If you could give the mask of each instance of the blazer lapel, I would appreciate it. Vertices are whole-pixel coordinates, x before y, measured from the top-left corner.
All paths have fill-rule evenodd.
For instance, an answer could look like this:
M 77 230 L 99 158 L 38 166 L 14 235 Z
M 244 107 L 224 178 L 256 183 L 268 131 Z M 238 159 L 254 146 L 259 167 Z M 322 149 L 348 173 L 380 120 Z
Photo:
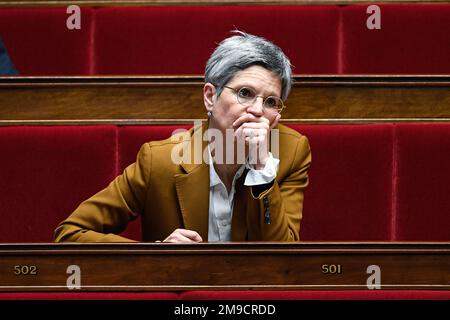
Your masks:
M 208 237 L 209 193 L 209 166 L 201 159 L 201 164 L 194 160 L 195 151 L 199 157 L 199 150 L 195 150 L 201 146 L 201 158 L 203 158 L 203 151 L 207 145 L 205 141 L 203 141 L 202 136 L 208 126 L 203 126 L 193 129 L 190 143 L 191 159 L 190 163 L 182 163 L 180 165 L 186 173 L 175 175 L 175 184 L 179 203 L 184 223 L 184 228 L 198 232 L 204 241 L 207 241 Z M 196 131 L 201 128 L 200 132 Z M 197 141 L 201 138 L 201 142 Z
M 188 174 L 179 174 L 175 176 L 176 189 L 178 197 L 179 204 L 182 214 L 185 228 L 191 230 L 198 232 L 204 241 L 207 241 L 208 231 L 209 192 L 209 169 L 207 165 L 200 165 Z

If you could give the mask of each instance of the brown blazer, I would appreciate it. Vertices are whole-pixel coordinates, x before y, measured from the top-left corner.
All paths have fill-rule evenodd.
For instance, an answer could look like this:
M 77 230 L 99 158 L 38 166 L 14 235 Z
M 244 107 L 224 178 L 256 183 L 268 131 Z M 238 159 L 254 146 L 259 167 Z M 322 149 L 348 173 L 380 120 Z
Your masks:
M 177 228 L 183 228 L 197 231 L 205 242 L 208 238 L 209 182 L 209 164 L 176 164 L 171 161 L 171 153 L 177 142 L 170 138 L 165 140 L 145 143 L 141 148 L 137 156 L 137 161 L 131 165 L 107 187 L 84 202 L 64 221 L 55 230 L 54 238 L 56 242 L 68 241 L 75 242 L 122 242 L 131 240 L 117 235 L 126 229 L 128 222 L 141 215 L 142 235 L 143 241 L 163 240 Z M 236 182 L 235 202 L 232 218 L 232 241 L 238 241 L 299 241 L 300 222 L 302 217 L 303 199 L 303 192 L 308 183 L 307 171 L 311 162 L 311 154 L 308 139 L 292 129 L 279 124 L 279 154 L 280 162 L 278 174 L 272 187 L 254 198 L 251 187 L 244 186 L 245 174 Z M 271 224 L 264 224 L 264 213 L 270 209 Z M 192 138 L 192 155 L 195 143 L 194 128 L 188 132 Z M 196 129 L 206 129 L 205 125 Z M 206 147 L 206 142 L 202 141 L 202 145 Z

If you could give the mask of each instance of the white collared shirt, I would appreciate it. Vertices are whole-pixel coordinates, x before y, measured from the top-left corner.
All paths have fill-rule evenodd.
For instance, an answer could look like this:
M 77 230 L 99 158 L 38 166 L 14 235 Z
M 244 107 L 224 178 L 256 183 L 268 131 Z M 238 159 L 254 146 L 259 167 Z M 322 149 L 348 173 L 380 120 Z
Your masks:
M 234 206 L 235 186 L 236 182 L 242 175 L 246 167 L 249 169 L 245 179 L 244 185 L 251 186 L 265 184 L 269 183 L 275 179 L 278 169 L 279 163 L 279 159 L 274 158 L 271 152 L 265 166 L 262 170 L 256 170 L 253 165 L 247 163 L 238 169 L 233 179 L 230 194 L 216 172 L 213 163 L 209 146 L 208 145 L 209 164 L 210 186 L 209 200 L 208 239 L 209 242 L 222 241 L 231 241 L 231 230 L 232 214 Z

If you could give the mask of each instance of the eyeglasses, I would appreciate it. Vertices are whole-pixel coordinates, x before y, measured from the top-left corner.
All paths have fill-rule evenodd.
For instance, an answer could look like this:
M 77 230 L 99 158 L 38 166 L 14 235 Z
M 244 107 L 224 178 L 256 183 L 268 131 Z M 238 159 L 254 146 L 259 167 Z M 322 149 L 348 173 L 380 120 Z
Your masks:
M 280 97 L 272 96 L 265 97 L 256 95 L 253 89 L 245 87 L 239 89 L 235 89 L 227 86 L 222 86 L 234 91 L 236 94 L 238 102 L 242 105 L 247 106 L 253 105 L 258 97 L 263 98 L 263 108 L 268 111 L 280 113 L 285 107 L 283 102 Z

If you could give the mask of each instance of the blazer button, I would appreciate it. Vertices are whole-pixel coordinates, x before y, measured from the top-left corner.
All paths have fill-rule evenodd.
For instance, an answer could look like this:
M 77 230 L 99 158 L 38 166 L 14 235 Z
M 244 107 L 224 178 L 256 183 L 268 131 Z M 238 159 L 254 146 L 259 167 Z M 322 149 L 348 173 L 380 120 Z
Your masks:
M 271 212 L 267 211 L 266 210 L 264 220 L 265 224 L 270 224 L 271 222 L 270 217 L 270 213 Z

